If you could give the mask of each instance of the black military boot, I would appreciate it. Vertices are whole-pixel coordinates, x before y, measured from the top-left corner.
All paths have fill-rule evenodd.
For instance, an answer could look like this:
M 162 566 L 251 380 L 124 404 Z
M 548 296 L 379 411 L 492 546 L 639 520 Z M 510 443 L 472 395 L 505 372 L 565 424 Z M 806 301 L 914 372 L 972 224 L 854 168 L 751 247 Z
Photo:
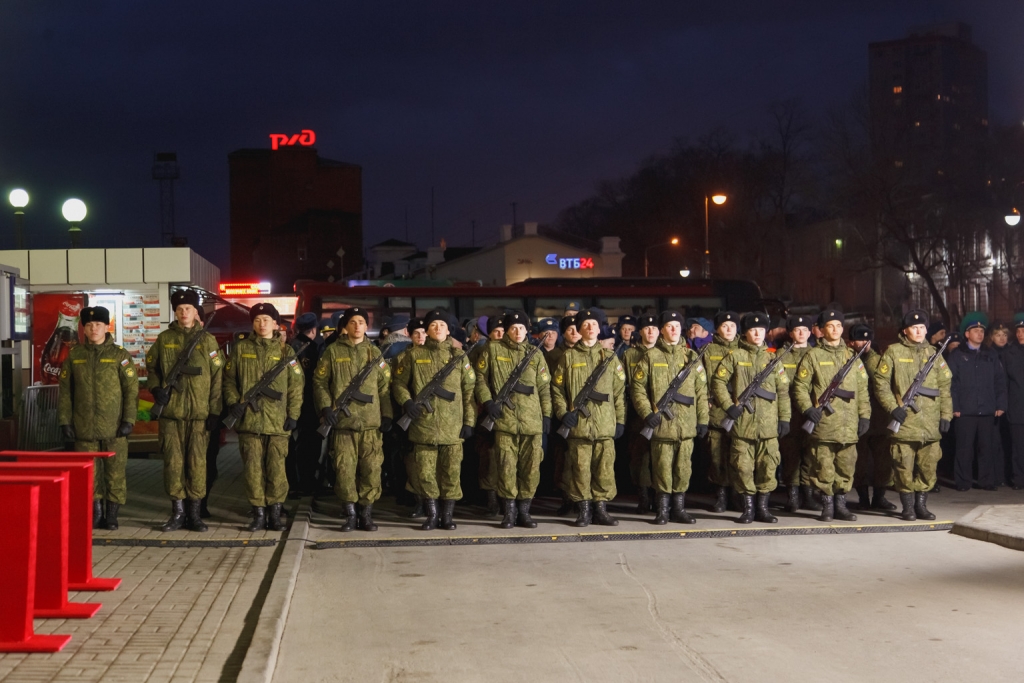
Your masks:
M 846 493 L 836 493 L 834 497 L 834 518 L 843 521 L 856 521 L 857 517 L 847 509 Z
M 832 522 L 834 518 L 834 503 L 833 496 L 822 494 L 821 497 L 821 513 L 818 520 L 822 522 Z
M 915 496 L 913 492 L 900 492 L 899 495 L 902 506 L 902 511 L 900 518 L 905 521 L 916 521 L 917 519 L 915 508 Z
M 651 510 L 651 499 L 648 487 L 639 487 L 638 492 L 638 502 L 636 510 L 636 514 L 645 514 Z
M 802 495 L 802 509 L 813 511 L 821 511 L 823 506 L 816 496 L 818 492 L 816 489 L 808 485 L 801 485 L 800 488 Z
M 670 521 L 675 523 L 690 524 L 695 524 L 697 520 L 685 511 L 685 493 L 678 492 L 671 495 L 671 504 Z
M 346 532 L 352 531 L 356 529 L 357 519 L 355 504 L 351 502 L 344 502 L 342 508 L 342 513 L 341 517 L 346 521 L 341 527 L 341 531 Z
M 575 526 L 580 527 L 588 527 L 592 520 L 590 504 L 592 503 L 587 500 L 577 502 L 578 516 L 574 523 Z
M 281 517 L 282 509 L 282 504 L 276 503 L 268 506 L 267 514 L 268 512 L 267 526 L 270 531 L 281 531 L 284 527 Z
M 106 514 L 104 522 L 104 528 L 109 531 L 115 531 L 119 529 L 118 520 L 119 504 L 111 501 L 106 501 Z
M 246 529 L 251 532 L 261 531 L 266 529 L 266 521 L 265 508 L 261 506 L 252 506 L 252 520 Z
M 511 529 L 515 527 L 517 518 L 518 509 L 515 500 L 507 499 L 503 499 L 502 503 L 504 510 L 504 516 L 499 526 L 503 529 Z
M 421 527 L 422 530 L 433 530 L 437 529 L 438 523 L 438 517 L 437 502 L 435 499 L 425 498 L 422 502 L 426 518 Z
M 104 510 L 104 503 L 103 499 L 93 499 L 93 514 L 92 529 L 105 529 Z
M 740 517 L 736 521 L 742 524 L 750 524 L 755 518 L 755 497 L 751 495 L 742 494 L 743 504 L 743 511 Z
M 486 516 L 489 518 L 496 518 L 499 513 L 499 501 L 496 490 L 488 490 L 486 493 Z
M 160 529 L 165 532 L 178 530 L 183 527 L 185 520 L 185 514 L 183 500 L 172 500 L 172 512 L 170 517 Z
M 455 500 L 442 500 L 443 508 L 442 506 L 441 517 L 439 524 L 440 528 L 449 531 L 455 530 L 457 526 L 453 519 Z
M 935 520 L 935 515 L 928 510 L 926 504 L 927 502 L 928 492 L 916 492 L 915 495 L 915 506 L 914 506 L 916 517 L 922 520 Z
M 598 524 L 608 526 L 616 526 L 619 524 L 618 520 L 610 516 L 607 511 L 607 501 L 597 501 L 594 506 L 593 519 Z
M 212 516 L 208 508 L 208 496 L 204 496 L 201 500 L 200 505 L 200 517 L 203 519 L 207 519 Z
M 885 498 L 886 489 L 883 487 L 874 487 L 874 495 L 871 502 L 871 508 L 889 511 L 896 510 L 897 506 L 892 503 Z
M 657 493 L 655 498 L 656 510 L 656 516 L 653 522 L 656 525 L 664 525 L 668 523 L 670 512 L 670 497 L 668 493 Z
M 787 502 L 784 508 L 788 513 L 795 513 L 799 511 L 801 499 L 800 490 L 800 486 L 788 486 L 787 489 L 788 497 Z
M 719 485 L 716 490 L 716 499 L 709 511 L 716 513 L 721 513 L 726 511 L 727 503 L 727 488 Z
M 568 493 L 564 491 L 561 492 L 562 500 L 561 506 L 556 511 L 556 516 L 562 516 L 569 513 L 575 507 L 576 507 L 569 497 Z
M 369 532 L 377 531 L 378 527 L 374 522 L 372 516 L 372 505 L 366 505 L 361 508 L 359 519 L 359 527 L 363 530 Z
M 869 509 L 871 505 L 869 486 L 857 486 L 856 489 L 858 496 L 858 500 L 857 504 L 860 509 L 865 510 Z
M 409 517 L 414 519 L 426 517 L 425 516 L 423 499 L 419 495 L 414 495 L 415 504 L 414 507 L 409 515 Z
M 197 499 L 188 499 L 186 507 L 186 518 L 187 526 L 190 530 L 198 532 L 206 532 L 208 529 L 207 525 L 203 522 L 199 512 L 200 508 L 200 501 Z
M 529 513 L 532 502 L 532 499 L 522 499 L 517 501 L 518 509 L 518 518 L 517 522 L 519 526 L 532 529 L 537 527 L 537 523 L 532 519 Z
M 758 492 L 756 498 L 756 508 L 755 517 L 756 521 L 767 523 L 777 523 L 777 518 L 771 514 L 768 508 L 768 503 L 770 495 L 769 493 L 762 493 Z

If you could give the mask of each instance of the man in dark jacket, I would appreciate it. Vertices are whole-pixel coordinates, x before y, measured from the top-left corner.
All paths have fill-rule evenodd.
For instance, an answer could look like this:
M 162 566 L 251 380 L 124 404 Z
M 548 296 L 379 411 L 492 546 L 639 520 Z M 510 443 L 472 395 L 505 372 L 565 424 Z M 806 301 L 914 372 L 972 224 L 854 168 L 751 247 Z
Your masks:
M 302 407 L 297 427 L 291 439 L 286 468 L 290 492 L 302 496 L 314 495 L 316 486 L 315 479 L 324 441 L 317 431 L 320 425 L 320 417 L 313 398 L 313 374 L 324 348 L 324 341 L 317 328 L 318 322 L 316 314 L 308 312 L 296 317 L 293 326 L 295 335 L 288 343 L 296 353 L 305 378 Z
M 996 353 L 982 346 L 988 321 L 984 313 L 975 311 L 966 315 L 961 323 L 961 333 L 966 343 L 950 355 L 948 361 L 952 373 L 951 392 L 953 404 L 953 414 L 956 419 L 956 450 L 954 472 L 957 491 L 969 490 L 972 483 L 972 465 L 976 453 L 978 464 L 978 483 L 986 490 L 996 490 L 996 477 L 993 465 L 993 441 L 996 418 L 1002 416 L 1007 406 L 1007 389 L 1006 374 Z
M 1011 433 L 1013 477 L 1011 486 L 1015 490 L 1024 490 L 1024 313 L 1017 313 L 1014 318 L 1013 326 L 1015 338 L 1005 348 L 1002 354 L 1007 380 L 1007 419 Z

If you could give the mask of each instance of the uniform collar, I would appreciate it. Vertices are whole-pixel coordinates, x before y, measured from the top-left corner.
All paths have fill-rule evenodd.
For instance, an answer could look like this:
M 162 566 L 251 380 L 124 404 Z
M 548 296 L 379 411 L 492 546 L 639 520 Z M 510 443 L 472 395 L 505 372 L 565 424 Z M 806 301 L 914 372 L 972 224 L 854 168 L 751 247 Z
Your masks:
M 746 350 L 753 353 L 756 353 L 760 351 L 767 351 L 767 347 L 763 344 L 759 346 L 756 346 L 744 340 L 739 341 L 739 348 Z
M 739 336 L 735 337 L 732 341 L 727 341 L 717 333 L 713 337 L 713 343 L 723 346 L 727 348 L 732 349 L 737 348 L 739 344 Z

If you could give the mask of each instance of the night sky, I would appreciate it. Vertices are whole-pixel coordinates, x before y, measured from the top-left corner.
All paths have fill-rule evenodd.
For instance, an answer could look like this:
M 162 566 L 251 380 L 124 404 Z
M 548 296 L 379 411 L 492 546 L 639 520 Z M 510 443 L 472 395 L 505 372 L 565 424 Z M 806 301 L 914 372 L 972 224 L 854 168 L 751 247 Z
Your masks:
M 59 213 L 63 199 L 76 195 L 89 205 L 82 246 L 158 246 L 159 236 L 158 184 L 150 178 L 154 151 L 177 151 L 182 177 L 177 186 L 177 228 L 197 251 L 225 269 L 228 265 L 228 152 L 243 147 L 269 148 L 269 134 L 316 130 L 319 154 L 364 167 L 364 245 L 390 237 L 408 238 L 425 247 L 429 237 L 431 186 L 436 192 L 436 235 L 452 246 L 470 244 L 470 219 L 477 219 L 477 243 L 495 241 L 499 224 L 511 222 L 511 201 L 518 202 L 518 220 L 553 221 L 561 209 L 588 196 L 598 180 L 626 175 L 645 157 L 666 150 L 677 136 L 694 140 L 715 127 L 729 127 L 742 145 L 766 122 L 766 108 L 772 100 L 800 98 L 814 114 L 843 102 L 867 79 L 867 43 L 904 37 L 911 26 L 963 19 L 973 26 L 974 42 L 989 53 L 990 119 L 999 124 L 1024 117 L 1024 70 L 1019 68 L 1024 28 L 1024 3 L 1003 1 L 859 0 L 848 2 L 603 2 L 210 2 L 4 0 L 0 7 L 0 184 L 6 215 L 0 222 L 0 248 L 13 248 L 8 190 L 24 186 L 33 196 L 25 217 L 30 248 L 66 247 L 66 225 Z

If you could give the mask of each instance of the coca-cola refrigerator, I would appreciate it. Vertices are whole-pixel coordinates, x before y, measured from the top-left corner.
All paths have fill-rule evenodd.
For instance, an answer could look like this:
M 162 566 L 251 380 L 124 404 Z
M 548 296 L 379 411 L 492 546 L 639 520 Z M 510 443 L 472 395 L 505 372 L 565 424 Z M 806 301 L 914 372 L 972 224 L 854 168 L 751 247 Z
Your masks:
M 60 370 L 72 346 L 83 341 L 79 328 L 80 311 L 86 305 L 87 295 L 79 293 L 35 293 L 32 302 L 32 334 L 33 350 L 32 383 L 53 384 L 58 383 Z

